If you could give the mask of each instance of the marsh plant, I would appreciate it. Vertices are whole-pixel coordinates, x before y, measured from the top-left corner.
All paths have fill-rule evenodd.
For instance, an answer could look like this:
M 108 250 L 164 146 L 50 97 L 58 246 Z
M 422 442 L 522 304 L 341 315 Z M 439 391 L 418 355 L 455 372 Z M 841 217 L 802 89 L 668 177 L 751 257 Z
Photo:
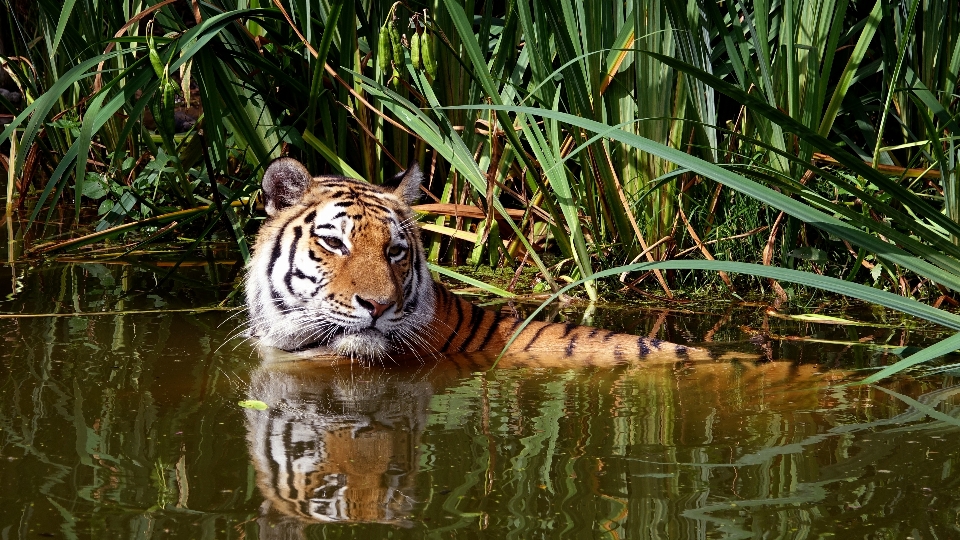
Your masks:
M 94 232 L 78 240 L 25 247 L 50 253 L 137 230 L 140 238 L 155 242 L 178 231 L 200 241 L 213 235 L 232 237 L 242 258 L 249 255 L 245 238 L 255 230 L 258 180 L 266 163 L 282 154 L 300 158 L 315 173 L 333 173 L 383 183 L 416 159 L 429 174 L 421 221 L 431 259 L 436 262 L 535 269 L 544 288 L 555 291 L 572 282 L 591 299 L 599 297 L 598 275 L 620 275 L 626 289 L 672 297 L 675 287 L 716 287 L 736 294 L 756 289 L 788 298 L 779 281 L 799 283 L 897 307 L 960 330 L 960 318 L 897 296 L 950 302 L 960 288 L 960 212 L 956 176 L 957 78 L 960 68 L 960 8 L 954 1 L 626 1 L 595 6 L 573 0 L 387 2 L 376 0 L 158 2 L 3 0 L 0 58 L 6 77 L 1 95 L 3 166 L 12 172 L 9 200 L 25 228 L 43 227 L 58 206 L 71 205 L 76 221 Z M 908 363 L 953 350 L 960 340 L 951 338 Z

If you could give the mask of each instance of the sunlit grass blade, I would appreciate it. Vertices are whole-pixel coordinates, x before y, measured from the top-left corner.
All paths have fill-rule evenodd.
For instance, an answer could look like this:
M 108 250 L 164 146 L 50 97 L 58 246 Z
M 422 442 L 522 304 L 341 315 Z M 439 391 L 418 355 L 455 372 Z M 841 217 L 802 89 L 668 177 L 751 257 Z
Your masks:
M 514 294 L 499 288 L 441 266 L 428 262 L 428 266 L 431 271 L 457 280 L 461 282 L 478 288 L 484 291 L 501 297 L 510 298 L 515 296 Z

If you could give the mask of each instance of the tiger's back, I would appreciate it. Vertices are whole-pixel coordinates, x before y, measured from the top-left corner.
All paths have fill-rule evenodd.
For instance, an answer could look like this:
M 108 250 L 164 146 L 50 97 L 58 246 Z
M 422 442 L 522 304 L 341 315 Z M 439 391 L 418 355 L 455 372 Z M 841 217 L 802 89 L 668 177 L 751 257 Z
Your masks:
M 290 158 L 282 158 L 270 164 L 262 180 L 268 217 L 259 234 L 247 273 L 247 298 L 251 334 L 263 345 L 288 350 L 333 354 L 368 363 L 406 355 L 424 356 L 503 349 L 522 321 L 468 303 L 432 280 L 410 204 L 418 198 L 422 176 L 417 166 L 406 170 L 397 189 L 393 190 L 338 176 L 311 177 L 302 164 Z M 509 351 L 580 359 L 589 363 L 622 363 L 640 359 L 679 359 L 706 355 L 702 350 L 662 341 L 577 325 L 533 322 L 522 330 Z

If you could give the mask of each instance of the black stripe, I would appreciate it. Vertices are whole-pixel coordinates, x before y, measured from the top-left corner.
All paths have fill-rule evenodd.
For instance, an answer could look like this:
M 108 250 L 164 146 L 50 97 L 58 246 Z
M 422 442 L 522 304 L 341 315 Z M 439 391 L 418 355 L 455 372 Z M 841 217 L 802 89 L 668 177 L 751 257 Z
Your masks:
M 355 201 L 340 201 L 333 204 L 334 207 L 349 207 L 353 205 Z
M 366 206 L 371 209 L 377 210 L 385 214 L 390 214 L 391 210 L 388 208 L 377 203 L 370 201 L 364 201 L 365 205 Z
M 569 341 L 565 350 L 565 356 L 568 357 L 572 356 L 574 351 L 575 346 L 578 336 L 572 336 Z
M 606 342 L 616 335 L 616 333 L 612 331 L 607 331 L 606 335 L 603 338 L 603 342 Z
M 534 335 L 527 345 L 522 349 L 527 352 L 533 344 L 539 339 L 541 335 L 550 325 L 545 325 L 536 331 Z
M 592 339 L 598 334 L 600 330 L 597 328 L 592 328 L 588 335 L 588 339 Z
M 415 312 L 419 305 L 419 295 L 413 295 L 409 296 L 410 299 L 403 309 L 403 314 L 409 314 Z
M 279 302 L 278 308 L 282 311 L 286 311 L 292 309 L 276 289 L 273 282 L 273 275 L 276 263 L 282 254 L 283 238 L 285 230 L 289 224 L 300 217 L 304 213 L 302 212 L 292 217 L 278 228 L 280 232 L 276 235 L 270 256 L 270 260 L 267 267 L 267 274 L 266 278 L 269 291 L 272 299 Z
M 620 345 L 618 343 L 614 349 L 614 350 L 613 354 L 616 361 L 620 362 L 624 361 L 624 354 L 622 350 Z
M 468 337 L 459 348 L 462 351 L 467 350 L 468 346 L 474 339 L 479 328 L 483 321 L 485 310 L 470 303 L 472 320 L 468 334 Z
M 275 423 L 282 422 L 284 420 L 276 418 L 283 416 L 279 409 L 275 408 L 271 408 L 267 420 L 266 432 L 265 457 L 268 462 L 268 466 L 272 477 L 272 483 L 277 481 L 279 477 L 279 464 L 277 459 L 272 452 L 272 445 L 270 440 L 273 436 L 273 427 Z
M 285 422 L 282 435 L 283 447 L 286 451 L 286 452 L 283 456 L 288 473 L 292 471 L 290 460 L 288 455 L 292 448 L 292 427 L 290 422 Z M 288 481 L 286 485 L 291 499 L 295 500 L 299 498 L 298 496 L 299 492 L 295 486 L 295 474 L 288 474 Z M 279 480 L 277 477 L 275 480 Z
M 413 280 L 411 279 L 404 284 L 403 289 L 404 298 L 410 298 L 413 294 Z
M 566 338 L 572 331 L 578 327 L 579 326 L 571 323 L 566 323 L 564 330 L 561 337 Z
M 458 334 L 458 331 L 463 319 L 463 314 L 461 304 L 456 298 L 447 298 L 448 301 L 452 301 L 455 305 L 456 313 L 457 314 L 456 321 L 450 328 L 451 333 L 445 343 L 440 349 L 441 352 L 447 352 L 452 342 Z M 441 287 L 440 287 L 446 294 L 453 295 Z
M 638 347 L 641 358 L 647 356 L 650 352 L 649 348 L 647 344 L 647 339 L 642 337 L 638 338 Z
M 300 226 L 293 227 L 294 238 L 291 243 L 292 247 L 289 254 L 289 268 L 284 277 L 284 283 L 290 293 L 295 294 L 292 288 L 292 279 L 295 271 L 294 267 L 294 263 L 296 252 L 296 247 L 303 233 L 303 228 Z
M 312 209 L 306 216 L 305 215 L 303 220 L 307 225 L 315 219 L 317 213 L 316 209 Z
M 488 329 L 486 333 L 478 345 L 478 350 L 482 350 L 486 348 L 487 345 L 497 328 L 497 323 L 495 314 L 489 312 L 484 309 L 484 316 L 489 315 L 494 315 L 494 320 L 492 320 Z
M 304 274 L 300 269 L 295 269 L 292 273 L 294 277 L 307 280 L 315 284 L 318 282 L 318 278 Z
M 320 229 L 335 229 L 335 227 L 331 224 L 323 223 L 325 224 L 319 224 L 315 226 L 315 228 Z

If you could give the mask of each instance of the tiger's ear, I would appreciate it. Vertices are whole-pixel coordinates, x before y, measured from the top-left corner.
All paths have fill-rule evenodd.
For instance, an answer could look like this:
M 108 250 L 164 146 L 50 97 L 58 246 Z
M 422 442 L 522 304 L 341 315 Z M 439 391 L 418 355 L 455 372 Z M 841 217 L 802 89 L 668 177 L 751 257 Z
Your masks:
M 296 159 L 283 157 L 272 161 L 265 171 L 262 181 L 262 187 L 265 198 L 265 211 L 271 217 L 281 210 L 297 203 L 303 195 L 312 180 L 308 170 Z
M 400 199 L 409 205 L 416 203 L 420 198 L 420 189 L 423 179 L 423 175 L 417 161 L 412 161 L 407 170 L 399 174 L 400 180 L 399 186 L 395 189 L 394 194 Z

